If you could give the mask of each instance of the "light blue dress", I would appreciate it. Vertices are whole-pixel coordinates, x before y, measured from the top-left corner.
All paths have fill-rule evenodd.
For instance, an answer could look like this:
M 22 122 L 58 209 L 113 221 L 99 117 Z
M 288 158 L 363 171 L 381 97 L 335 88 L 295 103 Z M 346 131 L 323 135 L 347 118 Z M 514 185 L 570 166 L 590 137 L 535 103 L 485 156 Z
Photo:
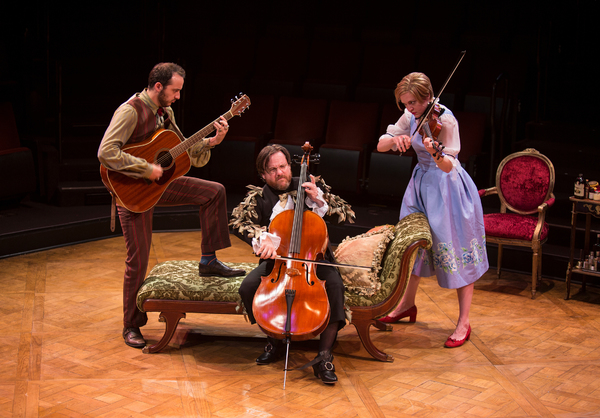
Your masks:
M 427 216 L 432 233 L 433 243 L 431 250 L 420 250 L 413 269 L 413 274 L 423 277 L 427 277 L 435 274 L 441 287 L 451 289 L 459 288 L 475 282 L 489 269 L 486 247 L 486 243 L 482 207 L 476 186 L 466 171 L 458 163 L 449 174 L 438 168 L 433 158 L 426 150 L 420 135 L 416 134 L 412 141 L 412 146 L 418 156 L 418 163 L 414 169 L 401 206 L 400 219 L 414 212 L 422 212 Z M 412 133 L 417 124 L 413 115 L 409 125 Z M 449 110 L 445 109 L 446 117 L 453 116 Z

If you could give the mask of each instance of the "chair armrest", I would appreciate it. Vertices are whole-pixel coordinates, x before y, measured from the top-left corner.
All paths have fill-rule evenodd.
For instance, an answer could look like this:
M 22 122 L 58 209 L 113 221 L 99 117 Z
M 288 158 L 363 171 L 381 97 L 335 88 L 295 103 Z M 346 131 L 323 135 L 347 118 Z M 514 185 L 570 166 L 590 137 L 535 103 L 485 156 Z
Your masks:
M 555 198 L 553 194 L 551 194 L 551 198 L 546 201 L 538 206 L 537 210 L 538 214 L 538 221 L 533 235 L 534 239 L 539 241 L 545 221 L 545 216 L 548 208 L 554 204 Z
M 549 207 L 551 207 L 555 202 L 555 198 L 553 194 L 546 202 L 543 203 Z
M 541 212 L 545 211 L 555 203 L 555 198 L 553 194 L 552 194 L 550 198 L 546 201 L 540 205 L 538 206 L 537 211 L 541 213 Z
M 490 187 L 492 188 L 485 189 L 481 189 L 478 191 L 480 198 L 486 196 L 497 194 L 497 188 L 495 187 Z

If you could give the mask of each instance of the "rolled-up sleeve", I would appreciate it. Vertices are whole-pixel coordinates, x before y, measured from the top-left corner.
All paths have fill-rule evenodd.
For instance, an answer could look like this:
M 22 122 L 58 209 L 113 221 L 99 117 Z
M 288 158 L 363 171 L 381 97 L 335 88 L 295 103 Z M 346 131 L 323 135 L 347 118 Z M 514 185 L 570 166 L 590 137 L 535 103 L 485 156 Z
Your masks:
M 209 139 L 205 138 L 197 144 L 191 147 L 189 151 L 189 155 L 191 160 L 192 165 L 196 167 L 202 167 L 206 165 L 210 159 L 211 155 L 211 147 L 208 145 Z
M 120 172 L 134 178 L 148 178 L 152 172 L 152 167 L 147 161 L 122 151 L 122 148 L 131 136 L 135 128 L 137 121 L 137 113 L 133 107 L 127 104 L 123 104 L 115 112 L 101 142 L 98 152 L 98 159 L 106 168 Z

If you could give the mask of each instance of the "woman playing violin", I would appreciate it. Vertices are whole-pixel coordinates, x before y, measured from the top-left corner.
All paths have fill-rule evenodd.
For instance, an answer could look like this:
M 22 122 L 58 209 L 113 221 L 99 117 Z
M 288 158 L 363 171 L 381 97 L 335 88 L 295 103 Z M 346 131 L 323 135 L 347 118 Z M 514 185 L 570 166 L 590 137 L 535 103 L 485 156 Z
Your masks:
M 267 145 L 258 155 L 256 165 L 259 174 L 266 184 L 262 189 L 253 188 L 248 197 L 234 210 L 233 215 L 238 223 L 244 225 L 242 238 L 253 246 L 255 254 L 261 257 L 259 266 L 247 275 L 240 287 L 239 292 L 251 323 L 257 323 L 252 310 L 254 297 L 261 282 L 261 277 L 269 275 L 275 264 L 280 238 L 276 235 L 266 232 L 267 226 L 281 211 L 295 208 L 295 193 L 298 189 L 299 177 L 292 177 L 290 153 L 284 147 L 277 145 Z M 326 282 L 326 291 L 330 307 L 330 316 L 328 325 L 320 335 L 318 361 L 313 367 L 315 373 L 324 383 L 332 384 L 338 381 L 333 364 L 332 347 L 336 340 L 338 331 L 345 325 L 344 296 L 344 287 L 342 279 L 337 269 L 327 265 L 318 265 L 316 269 L 317 278 Z M 321 190 L 312 175 L 310 180 L 302 184 L 306 194 L 306 207 L 322 217 L 328 212 L 328 205 Z M 255 360 L 258 365 L 268 364 L 280 359 L 285 351 L 283 341 L 267 336 L 268 343 L 264 352 Z
M 458 159 L 460 140 L 458 123 L 450 110 L 442 105 L 427 114 L 434 96 L 429 78 L 424 73 L 410 73 L 402 79 L 395 90 L 396 101 L 403 113 L 397 123 L 388 126 L 386 133 L 380 137 L 377 149 L 382 152 L 394 149 L 405 153 L 411 146 L 416 153 L 418 160 L 402 202 L 400 219 L 414 212 L 423 212 L 427 217 L 431 228 L 433 243 L 431 250 L 419 252 L 405 295 L 395 310 L 380 320 L 384 322 L 396 322 L 402 318 L 409 317 L 411 322 L 416 321 L 417 310 L 415 300 L 420 278 L 436 275 L 439 285 L 444 288 L 457 289 L 459 305 L 459 316 L 456 328 L 445 343 L 445 347 L 458 347 L 470 338 L 469 312 L 475 283 L 489 268 L 486 249 L 482 207 L 476 186 L 467 172 L 463 170 Z M 427 116 L 440 119 L 436 122 L 442 127 L 436 140 L 421 132 L 413 134 L 421 119 Z M 440 143 L 444 146 L 442 153 Z

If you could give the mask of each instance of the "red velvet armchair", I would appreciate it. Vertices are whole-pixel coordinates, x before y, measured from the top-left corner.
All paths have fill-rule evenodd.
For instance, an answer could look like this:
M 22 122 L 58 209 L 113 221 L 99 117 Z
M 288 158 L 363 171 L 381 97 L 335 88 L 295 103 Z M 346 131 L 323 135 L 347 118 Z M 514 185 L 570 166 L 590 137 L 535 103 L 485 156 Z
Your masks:
M 481 197 L 494 194 L 498 195 L 501 205 L 499 213 L 484 214 L 484 222 L 487 242 L 498 244 L 497 274 L 500 278 L 503 245 L 530 247 L 533 251 L 532 268 L 532 298 L 535 298 L 537 281 L 541 277 L 542 255 L 542 246 L 547 240 L 549 229 L 545 219 L 546 211 L 556 201 L 553 192 L 555 180 L 555 171 L 551 161 L 536 150 L 531 148 L 507 156 L 499 165 L 496 175 L 496 187 L 478 191 Z

